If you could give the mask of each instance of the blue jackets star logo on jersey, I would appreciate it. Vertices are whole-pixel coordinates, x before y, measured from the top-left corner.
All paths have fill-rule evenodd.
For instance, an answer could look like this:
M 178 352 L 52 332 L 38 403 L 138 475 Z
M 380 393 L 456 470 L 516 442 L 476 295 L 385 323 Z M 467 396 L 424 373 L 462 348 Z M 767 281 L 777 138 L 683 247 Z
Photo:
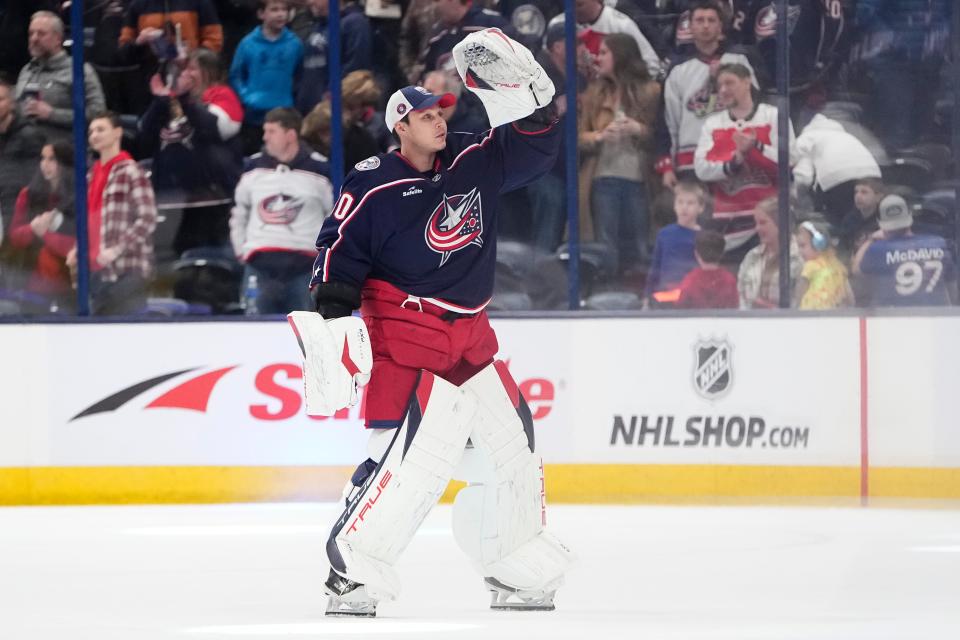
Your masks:
M 755 23 L 755 35 L 758 41 L 763 39 L 776 37 L 778 19 L 775 2 L 771 2 L 768 6 L 764 7 L 757 15 Z M 788 20 L 788 34 L 792 35 L 799 21 L 801 13 L 801 7 L 797 6 L 788 6 L 787 16 Z
M 482 209 L 480 193 L 475 187 L 469 193 L 450 196 L 444 195 L 444 199 L 436 208 L 428 220 L 425 232 L 425 239 L 430 249 L 441 254 L 440 266 L 444 265 L 452 254 L 472 244 L 482 247 Z

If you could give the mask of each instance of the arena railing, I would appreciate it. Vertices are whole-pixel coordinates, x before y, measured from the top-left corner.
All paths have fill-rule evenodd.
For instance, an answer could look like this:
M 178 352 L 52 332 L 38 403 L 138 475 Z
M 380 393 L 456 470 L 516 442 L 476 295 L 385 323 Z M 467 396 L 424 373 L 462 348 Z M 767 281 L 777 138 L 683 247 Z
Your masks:
M 952 160 L 960 151 L 960 63 L 960 12 L 954 8 L 950 14 L 948 40 L 942 51 L 918 66 L 939 69 L 945 83 L 937 88 L 925 88 L 936 92 L 934 116 L 940 124 L 926 134 L 943 137 L 933 141 L 948 149 L 948 166 L 937 166 L 936 157 L 915 158 L 896 153 L 890 160 L 892 169 L 908 167 L 915 161 L 940 178 L 938 183 L 933 177 L 923 184 L 928 187 L 936 182 L 941 190 L 954 195 L 943 211 L 942 231 L 955 251 L 960 244 L 960 218 L 955 209 L 960 197 L 960 163 Z M 567 311 L 581 313 L 584 307 L 583 272 L 579 201 L 578 130 L 578 88 L 576 82 L 566 82 L 567 113 L 564 122 L 565 152 L 566 252 Z M 791 182 L 787 128 L 797 113 L 792 113 L 790 73 L 792 66 L 788 20 L 776 22 L 776 89 L 770 98 L 778 107 L 779 234 L 780 246 L 790 246 L 797 211 L 791 211 Z M 82 318 L 90 315 L 86 201 L 87 197 L 87 131 L 82 117 L 74 120 L 74 170 L 78 265 L 76 291 L 76 315 Z M 333 83 L 331 93 L 331 172 L 335 193 L 339 191 L 344 164 L 343 152 L 342 99 L 339 84 Z M 568 78 L 577 78 L 577 37 L 574 0 L 565 0 L 566 19 L 564 34 L 566 48 L 565 71 Z M 339 77 L 341 65 L 339 39 L 340 9 L 338 0 L 331 0 L 329 20 L 329 61 L 331 77 Z M 790 257 L 788 252 L 779 252 L 779 308 L 788 310 L 791 306 Z M 847 22 L 850 47 L 867 50 L 872 42 L 865 26 L 857 23 L 855 14 L 849 14 Z M 849 87 L 865 79 L 845 77 L 832 75 L 823 89 L 826 95 L 853 95 L 857 89 Z M 77 0 L 70 7 L 71 33 L 82 34 L 85 2 Z M 84 81 L 74 81 L 73 86 L 74 113 L 82 113 L 85 105 Z M 74 78 L 83 78 L 84 53 L 82 45 L 71 49 Z M 790 15 L 790 3 L 786 0 L 775 0 L 771 5 L 777 15 Z M 27 317 L 0 317 L 4 321 L 46 321 L 52 319 L 41 315 Z M 214 316 L 177 315 L 175 319 L 184 321 L 209 320 Z M 243 315 L 217 315 L 216 319 L 247 320 Z M 860 73 L 864 67 L 849 65 L 843 70 L 849 74 Z M 126 318 L 134 321 L 159 318 L 155 315 Z M 896 43 L 902 35 L 889 29 L 887 33 Z M 668 315 L 686 316 L 691 314 L 659 310 Z M 611 310 L 596 315 L 620 315 L 621 311 Z M 877 84 L 884 82 L 882 75 L 870 79 Z M 537 314 L 563 313 L 557 311 L 539 310 Z M 513 315 L 526 316 L 527 312 L 515 309 Z M 837 1 L 838 12 L 847 8 Z M 937 43 L 925 43 L 927 50 Z M 708 312 L 710 316 L 726 313 Z M 843 50 L 838 55 L 851 55 Z M 622 314 L 636 313 L 627 309 Z

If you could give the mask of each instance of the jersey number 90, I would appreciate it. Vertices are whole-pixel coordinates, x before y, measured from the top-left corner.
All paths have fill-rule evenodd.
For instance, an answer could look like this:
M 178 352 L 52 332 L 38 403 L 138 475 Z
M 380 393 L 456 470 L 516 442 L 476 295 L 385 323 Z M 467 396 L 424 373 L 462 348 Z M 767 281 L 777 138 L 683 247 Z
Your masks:
M 354 202 L 354 198 L 349 192 L 343 192 L 332 213 L 335 220 L 342 221 L 350 210 Z
M 840 19 L 843 15 L 843 8 L 841 0 L 824 0 L 824 6 L 830 18 L 835 19 Z

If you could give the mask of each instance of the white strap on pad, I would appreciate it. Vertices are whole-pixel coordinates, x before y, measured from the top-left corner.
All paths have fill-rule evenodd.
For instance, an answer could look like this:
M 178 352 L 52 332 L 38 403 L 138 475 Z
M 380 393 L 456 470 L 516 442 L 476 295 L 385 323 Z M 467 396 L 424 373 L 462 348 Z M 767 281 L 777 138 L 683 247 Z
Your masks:
M 288 322 L 296 335 L 303 355 L 303 375 L 306 412 L 312 416 L 331 416 L 339 410 L 356 404 L 359 396 L 358 388 L 364 386 L 369 380 L 373 360 L 369 336 L 364 322 L 359 317 L 351 316 L 326 320 L 316 312 L 296 311 L 288 314 Z

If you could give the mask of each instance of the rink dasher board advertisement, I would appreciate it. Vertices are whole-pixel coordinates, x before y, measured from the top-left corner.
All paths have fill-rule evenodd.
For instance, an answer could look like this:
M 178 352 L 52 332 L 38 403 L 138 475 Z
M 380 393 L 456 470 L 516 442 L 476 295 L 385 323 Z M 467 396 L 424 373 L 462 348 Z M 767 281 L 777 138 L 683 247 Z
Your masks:
M 502 346 L 520 360 L 543 360 L 556 375 L 557 398 L 554 411 L 537 432 L 547 460 L 574 463 L 663 464 L 856 465 L 859 459 L 859 392 L 857 323 L 848 319 L 827 319 L 815 325 L 787 320 L 757 319 L 676 319 L 652 321 L 601 319 L 550 323 L 513 321 L 500 330 Z M 797 389 L 818 400 L 812 403 L 798 396 Z M 824 367 L 825 361 L 835 361 L 838 366 Z
M 503 357 L 528 401 L 536 427 L 537 449 L 545 457 L 550 498 L 570 502 L 644 501 L 652 498 L 818 496 L 960 498 L 960 441 L 953 398 L 960 379 L 960 317 L 839 317 L 563 319 L 495 320 Z M 0 390 L 0 504 L 51 504 L 334 499 L 366 449 L 361 405 L 321 420 L 303 414 L 300 354 L 285 322 L 150 324 L 0 325 Z
M 592 320 L 496 320 L 501 352 L 529 403 L 536 427 L 537 447 L 549 463 L 826 465 L 859 464 L 859 345 L 856 319 L 822 319 L 814 323 L 772 319 L 679 319 L 656 321 L 596 319 Z M 321 420 L 306 417 L 302 404 L 300 358 L 296 343 L 285 322 L 256 323 L 63 325 L 0 326 L 0 347 L 8 357 L 0 375 L 7 398 L 0 409 L 0 466 L 255 465 L 354 465 L 363 455 L 362 405 Z
M 882 317 L 867 319 L 866 355 L 869 363 L 868 414 L 871 467 L 919 467 L 960 468 L 960 336 L 960 317 Z

